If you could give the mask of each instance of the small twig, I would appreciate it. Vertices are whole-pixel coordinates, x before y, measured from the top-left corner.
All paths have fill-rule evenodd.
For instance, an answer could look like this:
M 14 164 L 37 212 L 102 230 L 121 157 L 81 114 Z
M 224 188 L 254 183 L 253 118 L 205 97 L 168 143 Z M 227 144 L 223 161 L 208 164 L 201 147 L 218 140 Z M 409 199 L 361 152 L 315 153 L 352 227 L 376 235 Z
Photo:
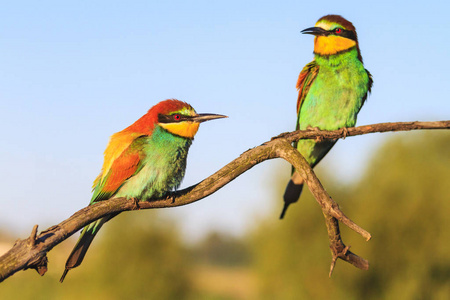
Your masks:
M 368 269 L 368 261 L 348 251 L 343 250 L 347 248 L 344 244 L 341 238 L 338 220 L 340 220 L 352 229 L 367 239 L 370 239 L 371 235 L 365 230 L 360 227 L 343 214 L 338 205 L 328 194 L 307 162 L 301 154 L 297 151 L 285 140 L 277 149 L 279 152 L 279 156 L 291 163 L 307 184 L 311 192 L 321 207 L 326 223 L 333 260 L 332 265 L 332 269 L 334 269 L 335 259 L 340 258 L 361 269 Z
M 345 257 L 347 254 L 348 249 L 349 251 L 350 246 L 346 246 L 343 250 L 342 252 L 336 253 L 333 252 L 332 255 L 332 260 L 329 273 L 329 277 L 331 277 L 336 264 L 338 258 L 343 257 Z
M 347 217 L 345 215 L 338 207 L 337 211 L 334 207 L 331 207 L 329 213 L 334 217 L 353 230 L 362 236 L 368 241 L 371 239 L 371 234 L 367 231 L 359 226 L 350 219 Z

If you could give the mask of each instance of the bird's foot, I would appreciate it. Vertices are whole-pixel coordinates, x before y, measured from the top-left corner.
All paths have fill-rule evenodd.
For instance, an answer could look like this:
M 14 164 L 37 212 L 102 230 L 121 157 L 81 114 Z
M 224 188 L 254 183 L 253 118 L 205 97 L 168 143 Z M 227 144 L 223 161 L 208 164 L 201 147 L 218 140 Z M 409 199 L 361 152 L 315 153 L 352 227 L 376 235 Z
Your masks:
M 133 201 L 133 206 L 134 204 L 133 210 L 138 210 L 140 209 L 139 200 L 133 197 L 133 198 L 130 199 Z
M 313 131 L 320 131 L 322 130 L 318 127 L 307 126 L 306 129 L 306 130 Z
M 310 131 L 319 132 L 321 131 L 321 129 L 317 127 L 308 126 L 307 125 L 306 130 Z M 316 135 L 315 142 L 317 143 L 321 142 L 325 139 L 323 137 L 318 135 L 317 137 Z
M 166 195 L 166 200 L 171 200 L 173 204 L 174 202 L 175 204 L 176 193 L 174 192 L 168 192 L 167 197 Z
M 343 135 L 342 139 L 345 139 L 348 135 L 349 132 L 347 127 L 343 127 L 341 130 Z

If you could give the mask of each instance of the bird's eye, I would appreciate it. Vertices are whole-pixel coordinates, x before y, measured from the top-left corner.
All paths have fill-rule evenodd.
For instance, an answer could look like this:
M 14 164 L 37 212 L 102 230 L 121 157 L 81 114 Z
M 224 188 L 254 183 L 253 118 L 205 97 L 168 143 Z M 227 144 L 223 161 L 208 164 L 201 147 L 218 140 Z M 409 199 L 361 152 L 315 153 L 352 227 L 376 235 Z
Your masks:
M 181 115 L 179 114 L 174 114 L 173 116 L 174 120 L 178 121 L 181 120 Z
M 337 28 L 333 31 L 337 34 L 341 34 L 342 33 L 342 29 L 341 28 Z

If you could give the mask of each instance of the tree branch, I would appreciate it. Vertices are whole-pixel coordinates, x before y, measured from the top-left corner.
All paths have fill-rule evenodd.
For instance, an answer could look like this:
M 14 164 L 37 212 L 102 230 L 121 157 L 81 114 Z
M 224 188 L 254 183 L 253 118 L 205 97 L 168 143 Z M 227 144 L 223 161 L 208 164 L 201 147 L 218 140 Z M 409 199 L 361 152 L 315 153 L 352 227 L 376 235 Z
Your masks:
M 280 138 L 286 138 L 289 142 L 293 142 L 299 139 L 313 139 L 317 138 L 330 139 L 335 139 L 344 138 L 351 136 L 362 135 L 372 133 L 378 133 L 404 131 L 432 129 L 450 129 L 450 119 L 445 121 L 438 121 L 424 122 L 420 121 L 402 122 L 391 122 L 374 124 L 348 128 L 333 131 L 317 130 L 294 131 L 294 132 L 283 133 L 273 138 L 273 139 Z
M 294 166 L 303 178 L 322 209 L 327 229 L 332 257 L 330 277 L 338 258 L 342 259 L 361 269 L 368 269 L 368 261 L 349 251 L 342 241 L 339 228 L 339 220 L 356 232 L 363 236 L 367 241 L 371 238 L 370 233 L 360 227 L 344 215 L 337 204 L 327 193 L 311 168 L 298 151 L 291 146 L 292 142 L 301 139 L 313 139 L 317 138 L 336 139 L 376 132 L 399 131 L 405 131 L 423 129 L 450 129 L 450 121 L 439 121 L 437 122 L 412 122 L 382 123 L 332 131 L 309 130 L 284 133 L 261 145 L 247 151 L 212 175 L 194 186 L 172 193 L 167 198 L 150 201 L 138 202 L 121 198 L 115 198 L 97 203 L 80 210 L 59 224 L 49 228 L 37 235 L 37 224 L 33 229 L 31 236 L 24 240 L 18 240 L 11 249 L 0 258 L 0 282 L 20 270 L 32 268 L 37 270 L 39 274 L 44 275 L 47 269 L 47 259 L 46 254 L 54 247 L 88 224 L 110 213 L 143 209 L 170 207 L 185 205 L 199 200 L 213 193 L 259 163 L 269 159 L 278 158 L 283 158 Z

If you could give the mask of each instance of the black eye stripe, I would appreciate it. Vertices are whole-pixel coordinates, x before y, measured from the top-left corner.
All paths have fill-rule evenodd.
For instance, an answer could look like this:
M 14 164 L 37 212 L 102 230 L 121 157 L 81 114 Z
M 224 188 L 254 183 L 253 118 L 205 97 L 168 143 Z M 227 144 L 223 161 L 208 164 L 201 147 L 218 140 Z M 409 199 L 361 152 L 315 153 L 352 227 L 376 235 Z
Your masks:
M 340 36 L 356 41 L 357 40 L 355 32 L 338 27 L 334 29 L 329 31 L 329 34 L 333 35 Z M 336 32 L 337 29 L 341 29 L 341 32 L 339 33 Z
M 158 123 L 176 123 L 184 121 L 187 121 L 191 119 L 191 117 L 186 115 L 178 114 L 167 115 L 159 114 L 158 117 Z

